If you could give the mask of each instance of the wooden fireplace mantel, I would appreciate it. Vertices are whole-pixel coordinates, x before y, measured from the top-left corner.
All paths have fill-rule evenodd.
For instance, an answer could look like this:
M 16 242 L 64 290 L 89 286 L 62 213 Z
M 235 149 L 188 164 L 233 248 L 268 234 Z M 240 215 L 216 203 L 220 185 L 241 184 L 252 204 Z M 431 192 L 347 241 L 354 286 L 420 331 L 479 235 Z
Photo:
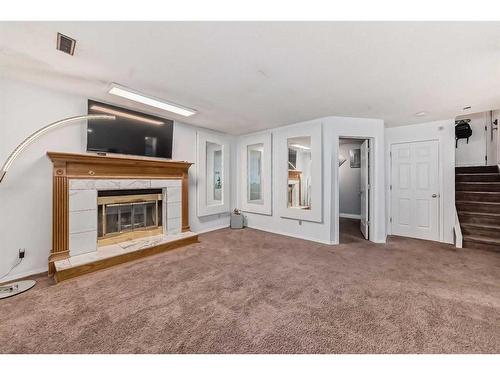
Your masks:
M 189 231 L 188 189 L 189 191 L 188 171 L 192 163 L 181 161 L 172 161 L 154 158 L 135 157 L 131 156 L 83 154 L 54 152 L 47 153 L 53 164 L 53 214 L 52 237 L 52 249 L 49 258 L 49 274 L 54 274 L 54 262 L 60 260 L 69 258 L 69 179 L 76 179 L 180 179 L 182 183 L 182 232 Z

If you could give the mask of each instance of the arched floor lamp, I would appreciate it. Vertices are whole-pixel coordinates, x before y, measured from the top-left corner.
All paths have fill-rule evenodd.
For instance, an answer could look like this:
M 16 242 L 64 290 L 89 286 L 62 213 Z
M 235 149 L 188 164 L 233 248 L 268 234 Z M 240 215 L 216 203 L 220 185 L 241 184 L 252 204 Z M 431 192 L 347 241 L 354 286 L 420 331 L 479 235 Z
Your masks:
M 117 116 L 109 115 L 104 115 L 92 114 L 90 115 L 74 116 L 57 121 L 43 127 L 29 136 L 17 146 L 4 163 L 0 172 L 0 183 L 2 182 L 14 161 L 26 147 L 51 130 L 66 125 L 85 120 L 115 120 Z M 10 297 L 19 294 L 32 288 L 37 282 L 33 280 L 24 280 L 4 285 L 0 285 L 0 299 Z M 8 275 L 20 262 L 18 262 L 4 277 Z

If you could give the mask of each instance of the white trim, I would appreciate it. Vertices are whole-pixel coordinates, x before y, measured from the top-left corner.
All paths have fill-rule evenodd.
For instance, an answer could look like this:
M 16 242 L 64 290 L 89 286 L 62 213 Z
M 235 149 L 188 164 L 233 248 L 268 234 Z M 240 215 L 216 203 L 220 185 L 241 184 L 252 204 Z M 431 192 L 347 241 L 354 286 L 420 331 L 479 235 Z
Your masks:
M 387 242 L 387 235 L 386 234 L 383 238 L 383 239 L 379 240 L 375 239 L 377 240 L 370 240 L 370 242 L 384 244 Z
M 228 228 L 231 226 L 227 224 L 225 224 L 223 225 L 217 226 L 212 228 L 204 229 L 200 231 L 194 232 L 197 234 L 202 234 L 218 230 Z
M 242 137 L 239 142 L 239 158 L 240 162 L 239 166 L 240 180 L 240 207 L 242 211 L 268 215 L 272 215 L 272 133 L 268 132 L 255 135 L 251 135 Z M 261 203 L 249 202 L 247 199 L 248 190 L 247 182 L 248 160 L 247 149 L 249 145 L 263 144 L 262 167 L 262 198 Z
M 203 132 L 197 132 L 197 211 L 198 217 L 207 216 L 217 214 L 225 213 L 230 211 L 230 202 L 231 182 L 229 163 L 230 165 L 230 156 L 231 152 L 228 137 L 211 133 Z M 215 143 L 222 146 L 222 200 L 221 204 L 207 205 L 207 187 L 206 148 L 207 142 Z
M 301 235 L 283 232 L 284 231 L 271 230 L 267 228 L 263 228 L 252 226 L 246 226 L 249 228 L 266 232 L 284 236 L 297 239 L 310 241 L 312 242 L 321 243 L 327 245 L 337 245 L 333 243 L 333 242 L 321 240 L 319 239 Z
M 460 224 L 459 219 L 456 208 L 455 211 L 455 222 L 454 227 L 455 243 L 455 247 L 458 248 L 462 248 L 463 246 L 463 237 Z
M 361 215 L 359 214 L 340 213 L 339 212 L 339 217 L 342 218 L 359 219 L 361 219 Z
M 3 279 L 0 279 L 0 283 L 6 283 L 10 281 L 23 278 L 32 277 L 41 273 L 48 272 L 48 266 L 47 266 L 40 268 L 23 272 L 16 274 L 12 274 L 7 276 Z

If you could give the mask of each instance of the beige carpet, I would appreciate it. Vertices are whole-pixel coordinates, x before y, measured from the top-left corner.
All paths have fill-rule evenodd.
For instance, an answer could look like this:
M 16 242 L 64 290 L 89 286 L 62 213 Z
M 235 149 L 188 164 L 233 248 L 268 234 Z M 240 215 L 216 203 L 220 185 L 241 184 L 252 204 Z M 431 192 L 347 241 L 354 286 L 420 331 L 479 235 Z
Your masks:
M 345 222 L 341 246 L 328 246 L 249 229 L 217 231 L 200 236 L 201 243 L 54 285 L 46 278 L 41 278 L 35 288 L 21 295 L 0 301 L 0 352 L 8 353 L 500 353 L 500 254 L 471 249 L 455 251 L 452 246 L 410 239 L 390 237 L 386 245 L 377 245 L 361 240 L 352 223 Z

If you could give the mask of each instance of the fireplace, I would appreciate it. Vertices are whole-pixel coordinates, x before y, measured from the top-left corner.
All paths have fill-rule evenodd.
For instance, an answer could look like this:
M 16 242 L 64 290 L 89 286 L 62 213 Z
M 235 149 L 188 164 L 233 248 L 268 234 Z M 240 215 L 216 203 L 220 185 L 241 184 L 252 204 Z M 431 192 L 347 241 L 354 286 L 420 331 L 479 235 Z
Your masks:
M 97 242 L 98 246 L 102 246 L 126 241 L 142 237 L 147 237 L 163 233 L 163 198 L 162 189 L 137 189 L 135 190 L 110 190 L 98 191 L 97 205 Z
M 188 170 L 192 163 L 185 162 L 144 158 L 87 154 L 48 153 L 54 165 L 53 176 L 53 237 L 51 254 L 49 258 L 49 273 L 54 274 L 57 281 L 62 280 L 145 256 L 174 249 L 187 243 L 197 243 L 197 236 L 189 230 L 188 190 L 189 186 Z

